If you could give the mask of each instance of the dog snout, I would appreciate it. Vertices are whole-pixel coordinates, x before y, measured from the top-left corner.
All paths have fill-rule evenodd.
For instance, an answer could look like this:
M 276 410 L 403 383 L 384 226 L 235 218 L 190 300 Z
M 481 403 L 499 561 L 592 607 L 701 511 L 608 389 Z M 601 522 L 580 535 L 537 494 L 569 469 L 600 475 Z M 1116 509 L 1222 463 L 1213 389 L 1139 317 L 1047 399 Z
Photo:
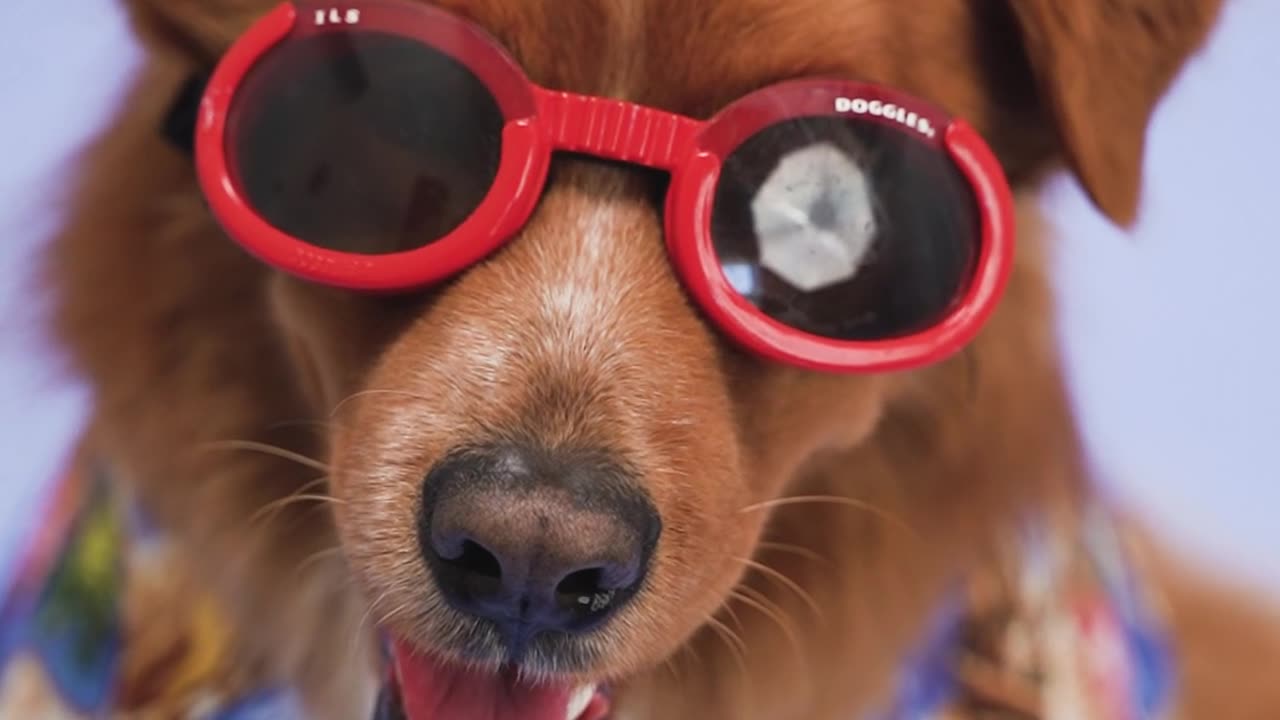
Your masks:
M 623 469 L 599 452 L 555 452 L 505 447 L 455 453 L 429 472 L 424 488 L 420 540 L 423 554 L 442 595 L 456 610 L 494 624 L 512 653 L 542 632 L 585 632 L 605 622 L 640 589 L 661 529 L 661 521 L 651 502 Z

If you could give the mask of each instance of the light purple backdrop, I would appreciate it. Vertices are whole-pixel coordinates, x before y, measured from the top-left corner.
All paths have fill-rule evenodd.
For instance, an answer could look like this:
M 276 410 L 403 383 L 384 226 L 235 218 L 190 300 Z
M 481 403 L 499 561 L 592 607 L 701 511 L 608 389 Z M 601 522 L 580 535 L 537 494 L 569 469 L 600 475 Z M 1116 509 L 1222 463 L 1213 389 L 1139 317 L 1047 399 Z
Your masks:
M 1059 275 L 1063 298 L 1062 325 L 1072 380 L 1089 443 L 1115 490 L 1199 556 L 1280 590 L 1280 532 L 1274 519 L 1280 500 L 1280 378 L 1280 348 L 1276 273 L 1280 268 L 1280 131 L 1280 55 L 1277 51 L 1280 4 L 1272 0 L 1233 0 L 1215 42 L 1187 73 L 1157 115 L 1151 136 L 1145 213 L 1137 231 L 1127 236 L 1108 226 L 1067 181 L 1051 183 L 1044 200 L 1061 228 Z M 0 587 L 4 585 L 6 551 L 31 527 L 39 482 L 57 471 L 82 417 L 85 394 L 61 374 L 35 331 L 38 307 L 30 288 L 32 255 L 57 220 L 59 175 L 114 102 L 137 55 L 110 0 L 5 0 L 0 5 L 0 265 L 8 279 L 0 283 L 0 547 Z

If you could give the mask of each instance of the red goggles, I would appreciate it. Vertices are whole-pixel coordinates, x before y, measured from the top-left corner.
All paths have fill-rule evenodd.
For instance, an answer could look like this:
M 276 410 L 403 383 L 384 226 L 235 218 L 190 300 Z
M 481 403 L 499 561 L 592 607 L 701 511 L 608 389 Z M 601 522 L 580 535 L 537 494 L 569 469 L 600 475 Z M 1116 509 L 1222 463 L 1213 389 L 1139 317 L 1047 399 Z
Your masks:
M 447 12 L 408 0 L 356 0 L 339 6 L 296 0 L 269 13 L 231 47 L 208 82 L 195 127 L 198 176 L 213 213 L 232 238 L 269 265 L 309 280 L 350 289 L 391 292 L 422 288 L 463 271 L 499 248 L 527 222 L 544 188 L 552 154 L 560 150 L 667 171 L 665 234 L 669 257 L 689 295 L 725 335 L 763 357 L 811 369 L 830 371 L 889 371 L 939 361 L 972 339 L 998 301 L 1011 267 L 1014 228 L 1009 187 L 991 151 L 972 127 L 919 100 L 884 87 L 836 79 L 800 79 L 766 87 L 737 100 L 706 122 L 623 101 L 545 89 L 532 83 L 508 54 L 481 29 Z

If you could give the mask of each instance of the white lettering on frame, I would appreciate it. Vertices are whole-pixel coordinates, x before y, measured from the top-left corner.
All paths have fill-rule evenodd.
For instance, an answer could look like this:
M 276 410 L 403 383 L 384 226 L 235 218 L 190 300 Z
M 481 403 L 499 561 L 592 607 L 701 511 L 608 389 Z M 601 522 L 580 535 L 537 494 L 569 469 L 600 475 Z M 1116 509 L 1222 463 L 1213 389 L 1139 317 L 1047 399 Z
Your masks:
M 848 113 L 858 115 L 871 115 L 891 120 L 915 130 L 927 137 L 932 138 L 936 136 L 936 129 L 930 120 L 893 103 L 887 103 L 881 100 L 870 100 L 860 97 L 850 98 L 841 96 L 835 99 L 835 111 L 839 113 Z
M 338 8 L 331 8 L 327 9 L 319 9 L 315 10 L 314 19 L 315 25 L 319 26 L 332 25 L 355 25 L 359 23 L 361 18 L 361 11 L 357 9 L 342 10 Z

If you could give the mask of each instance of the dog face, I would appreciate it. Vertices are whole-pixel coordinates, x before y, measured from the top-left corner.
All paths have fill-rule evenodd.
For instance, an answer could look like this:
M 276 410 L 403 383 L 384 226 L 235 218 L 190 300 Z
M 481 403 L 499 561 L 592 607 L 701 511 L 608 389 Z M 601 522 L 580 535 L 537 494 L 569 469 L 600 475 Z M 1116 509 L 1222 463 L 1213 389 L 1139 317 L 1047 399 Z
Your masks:
M 493 670 L 515 662 L 524 673 L 576 683 L 621 679 L 658 665 L 711 619 L 747 568 L 770 515 L 754 508 L 780 496 L 808 467 L 872 440 L 886 411 L 935 371 L 850 377 L 807 372 L 763 361 L 726 342 L 687 299 L 665 255 L 660 197 L 664 181 L 638 171 L 563 157 L 531 219 L 503 250 L 449 282 L 413 296 L 369 297 L 323 288 L 277 274 L 269 280 L 270 307 L 300 384 L 317 416 L 332 418 L 328 445 L 336 519 L 346 554 L 381 623 L 405 644 L 452 662 Z M 1057 158 L 1065 159 L 1103 212 L 1124 223 L 1136 213 L 1143 138 L 1150 111 L 1185 57 L 1200 43 L 1218 4 L 1210 0 L 1142 0 L 1063 6 L 1053 0 L 814 0 L 691 3 L 674 0 L 625 0 L 607 3 L 441 1 L 440 6 L 486 28 L 542 86 L 627 99 L 702 118 L 750 91 L 787 78 L 829 75 L 872 81 L 925 98 L 968 120 L 990 141 L 1015 186 L 1028 185 Z M 208 64 L 271 4 L 257 0 L 133 0 L 130 9 L 151 44 Z M 1002 332 L 1019 332 L 1045 323 L 1045 307 L 1022 301 L 1016 289 L 980 343 L 998 348 Z

